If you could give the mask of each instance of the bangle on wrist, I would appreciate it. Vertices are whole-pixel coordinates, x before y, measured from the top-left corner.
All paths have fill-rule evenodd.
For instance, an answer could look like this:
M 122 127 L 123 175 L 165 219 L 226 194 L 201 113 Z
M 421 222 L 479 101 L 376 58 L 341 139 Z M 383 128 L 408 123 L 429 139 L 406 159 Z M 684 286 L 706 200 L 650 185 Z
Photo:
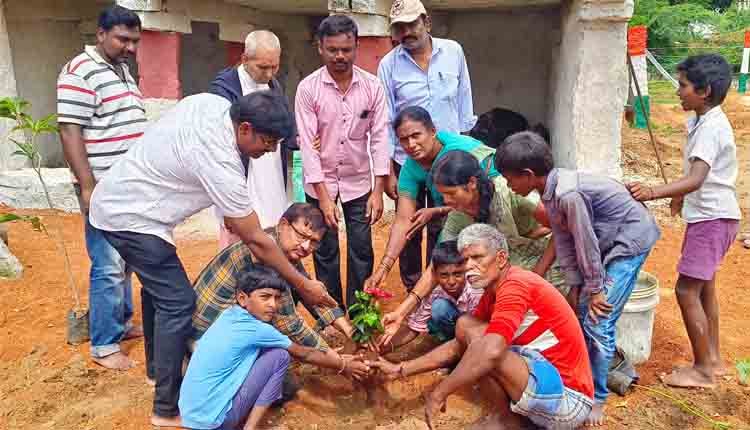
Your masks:
M 346 368 L 347 364 L 347 360 L 342 357 L 341 356 L 342 361 L 342 365 L 340 370 L 336 373 L 339 374 L 339 375 L 343 373 Z
M 389 272 L 394 264 L 395 264 L 395 259 L 392 258 L 387 256 L 384 256 L 381 260 L 381 264 L 379 264 Z

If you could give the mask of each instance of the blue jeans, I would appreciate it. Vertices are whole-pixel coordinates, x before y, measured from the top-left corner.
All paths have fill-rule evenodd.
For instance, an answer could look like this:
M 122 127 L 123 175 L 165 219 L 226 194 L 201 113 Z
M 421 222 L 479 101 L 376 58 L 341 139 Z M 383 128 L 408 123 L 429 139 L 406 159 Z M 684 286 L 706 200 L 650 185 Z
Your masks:
M 442 298 L 438 298 L 433 301 L 431 308 L 431 317 L 427 324 L 429 334 L 441 342 L 446 342 L 453 339 L 455 335 L 456 322 L 461 314 L 453 303 L 446 299 Z
M 595 402 L 604 403 L 608 397 L 607 378 L 610 363 L 616 350 L 616 341 L 615 336 L 616 324 L 631 293 L 636 283 L 639 272 L 648 254 L 648 252 L 636 256 L 619 258 L 610 262 L 606 268 L 606 275 L 603 288 L 608 302 L 614 307 L 607 316 L 599 318 L 596 324 L 588 315 L 590 297 L 582 295 L 579 299 L 577 313 L 584 335 L 591 365 L 595 391 Z
M 85 236 L 87 252 L 91 261 L 89 296 L 89 321 L 91 344 L 91 353 L 93 357 L 101 358 L 120 351 L 119 343 L 130 326 L 130 320 L 133 314 L 133 308 L 131 278 L 132 271 L 116 251 L 105 238 L 102 232 L 91 225 L 87 216 L 85 222 Z

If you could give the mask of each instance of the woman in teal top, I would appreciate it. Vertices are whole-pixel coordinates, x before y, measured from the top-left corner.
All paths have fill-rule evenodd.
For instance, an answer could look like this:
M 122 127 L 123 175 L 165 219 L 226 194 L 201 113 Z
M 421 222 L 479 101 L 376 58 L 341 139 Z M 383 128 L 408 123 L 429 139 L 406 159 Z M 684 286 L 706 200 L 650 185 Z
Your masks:
M 383 281 L 411 236 L 421 231 L 426 224 L 430 223 L 433 229 L 440 226 L 443 218 L 451 209 L 443 205 L 443 197 L 437 190 L 431 180 L 429 173 L 433 165 L 449 151 L 462 151 L 472 155 L 486 168 L 490 177 L 499 176 L 492 161 L 495 150 L 470 137 L 458 134 L 437 131 L 428 112 L 423 107 L 411 106 L 402 110 L 393 121 L 394 130 L 401 146 L 409 157 L 402 167 L 398 180 L 398 198 L 396 216 L 392 226 L 385 254 L 370 278 L 366 281 L 365 286 L 377 286 Z M 427 208 L 417 211 L 417 198 L 419 191 L 426 188 L 430 194 L 435 207 Z M 427 262 L 430 258 L 431 250 L 428 242 L 428 251 Z

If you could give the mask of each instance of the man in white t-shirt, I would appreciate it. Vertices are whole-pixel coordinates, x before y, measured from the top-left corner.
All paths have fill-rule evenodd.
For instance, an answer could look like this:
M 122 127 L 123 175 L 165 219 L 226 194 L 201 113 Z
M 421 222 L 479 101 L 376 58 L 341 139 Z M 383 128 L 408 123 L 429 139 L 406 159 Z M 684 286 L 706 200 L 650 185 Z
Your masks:
M 283 96 L 264 91 L 239 98 L 234 104 L 214 94 L 200 94 L 185 98 L 146 131 L 141 139 L 111 170 L 95 189 L 91 199 L 90 223 L 102 231 L 106 239 L 134 269 L 143 285 L 142 301 L 147 373 L 157 382 L 151 424 L 158 426 L 179 426 L 178 398 L 182 376 L 181 369 L 196 299 L 190 281 L 176 252 L 173 235 L 174 228 L 188 217 L 212 205 L 217 206 L 224 215 L 224 223 L 241 238 L 262 262 L 278 271 L 309 303 L 336 306 L 321 283 L 305 278 L 291 265 L 271 238 L 262 231 L 246 185 L 247 172 L 240 156 L 255 158 L 276 150 L 279 139 L 289 136 L 292 120 Z
M 232 103 L 242 96 L 258 91 L 271 91 L 283 96 L 284 90 L 275 78 L 280 66 L 281 46 L 278 37 L 272 32 L 265 30 L 258 30 L 250 33 L 245 40 L 245 50 L 241 57 L 241 63 L 235 67 L 230 67 L 220 72 L 210 85 L 209 92 L 222 96 Z M 262 228 L 266 229 L 276 226 L 289 204 L 287 197 L 285 180 L 286 176 L 285 164 L 287 152 L 296 148 L 296 133 L 292 133 L 289 139 L 285 139 L 276 151 L 268 153 L 262 157 L 248 160 L 248 171 L 247 185 Z M 220 221 L 219 236 L 219 247 L 222 249 L 240 240 L 238 236 L 228 231 Z M 222 220 L 222 216 L 217 210 L 217 216 Z

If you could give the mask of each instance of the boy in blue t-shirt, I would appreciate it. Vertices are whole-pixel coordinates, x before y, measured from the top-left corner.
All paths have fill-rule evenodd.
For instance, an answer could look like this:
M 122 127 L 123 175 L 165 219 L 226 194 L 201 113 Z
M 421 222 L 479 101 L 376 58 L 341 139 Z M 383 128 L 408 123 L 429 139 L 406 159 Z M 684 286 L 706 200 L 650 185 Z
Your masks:
M 182 426 L 193 429 L 255 429 L 272 403 L 280 398 L 282 382 L 291 356 L 306 362 L 324 367 L 334 368 L 348 376 L 360 377 L 366 375 L 369 369 L 367 365 L 351 356 L 334 357 L 318 350 L 293 343 L 269 323 L 277 311 L 280 294 L 286 287 L 285 281 L 273 270 L 261 265 L 256 265 L 239 279 L 237 287 L 237 304 L 224 311 L 202 336 L 191 359 L 181 387 L 179 403 Z

